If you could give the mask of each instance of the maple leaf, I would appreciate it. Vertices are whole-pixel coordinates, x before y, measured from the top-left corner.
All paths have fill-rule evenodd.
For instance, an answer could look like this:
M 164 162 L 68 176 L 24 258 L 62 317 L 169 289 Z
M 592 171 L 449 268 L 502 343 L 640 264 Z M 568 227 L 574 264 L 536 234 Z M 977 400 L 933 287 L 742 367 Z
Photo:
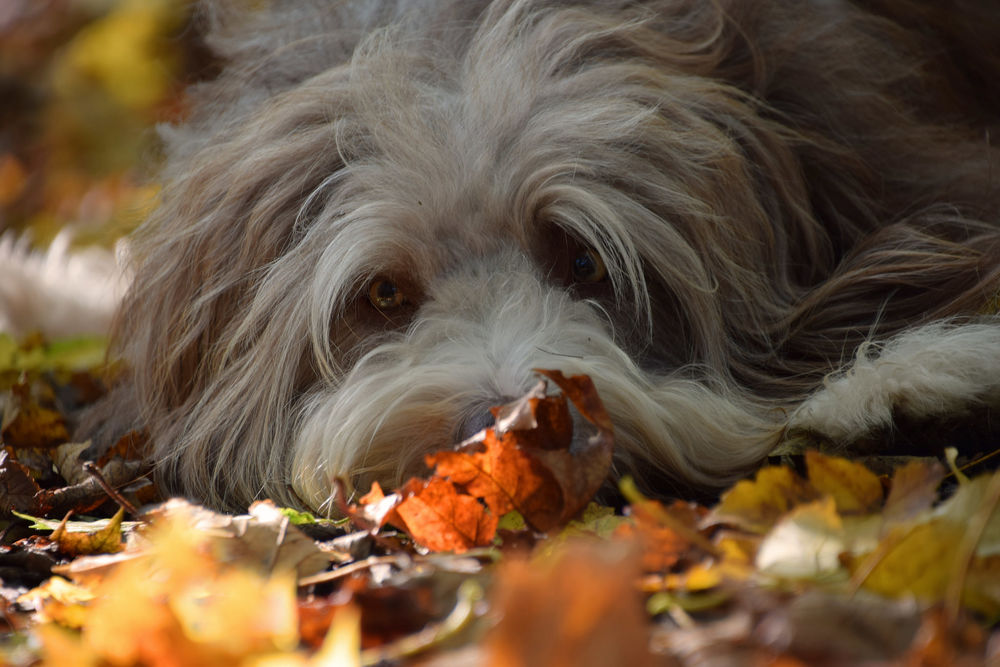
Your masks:
M 394 509 L 407 531 L 416 541 L 432 550 L 462 552 L 474 547 L 490 545 L 496 532 L 498 516 L 492 513 L 477 498 L 460 493 L 451 481 L 440 479 L 432 479 L 427 482 L 412 479 L 402 490 L 403 499 Z
M 496 516 L 501 516 L 515 510 L 538 531 L 545 531 L 559 524 L 563 513 L 561 489 L 550 471 L 527 449 L 520 446 L 519 431 L 508 431 L 498 437 L 492 428 L 483 435 L 482 452 L 450 451 L 440 452 L 426 456 L 427 465 L 434 467 L 436 474 L 447 478 L 466 489 L 470 495 L 482 498 Z
M 515 510 L 536 530 L 544 532 L 567 522 L 584 508 L 605 480 L 610 467 L 613 444 L 613 431 L 610 420 L 589 377 L 581 376 L 566 377 L 558 371 L 536 370 L 561 388 L 563 395 L 547 396 L 544 382 L 538 384 L 522 399 L 496 411 L 497 423 L 493 428 L 486 429 L 477 440 L 466 443 L 464 450 L 440 452 L 426 456 L 427 465 L 434 467 L 437 475 L 447 477 L 473 495 L 482 498 L 497 517 Z M 597 428 L 596 434 L 571 452 L 573 441 L 573 426 L 566 401 L 567 396 L 583 417 Z

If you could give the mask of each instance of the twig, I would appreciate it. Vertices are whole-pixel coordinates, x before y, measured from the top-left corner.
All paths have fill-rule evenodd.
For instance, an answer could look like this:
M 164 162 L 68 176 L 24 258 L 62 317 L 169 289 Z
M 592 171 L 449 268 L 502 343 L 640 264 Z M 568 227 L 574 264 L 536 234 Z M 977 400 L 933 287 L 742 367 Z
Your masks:
M 393 564 L 397 564 L 404 559 L 409 560 L 409 556 L 393 555 L 386 556 L 372 556 L 364 560 L 340 567 L 332 571 L 328 571 L 302 578 L 298 580 L 298 586 L 302 587 L 332 581 L 352 574 L 359 571 L 384 563 Z
M 106 494 L 135 518 L 142 518 L 137 509 L 115 489 L 108 484 L 103 475 L 96 465 L 93 462 L 87 461 L 83 463 L 83 470 L 91 475 Z

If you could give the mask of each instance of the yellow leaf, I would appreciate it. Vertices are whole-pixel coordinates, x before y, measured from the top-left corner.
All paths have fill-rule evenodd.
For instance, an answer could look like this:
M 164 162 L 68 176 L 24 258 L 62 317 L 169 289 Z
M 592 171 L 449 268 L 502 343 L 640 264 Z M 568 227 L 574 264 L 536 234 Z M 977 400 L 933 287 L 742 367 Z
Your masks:
M 962 524 L 939 519 L 915 526 L 911 529 L 898 529 L 890 532 L 876 551 L 861 559 L 852 559 L 848 566 L 854 572 L 870 567 L 871 571 L 862 583 L 864 587 L 880 594 L 893 597 L 912 595 L 927 602 L 935 602 L 943 600 L 950 578 L 956 573 L 955 556 L 964 531 Z M 873 568 L 870 560 L 876 560 Z
M 814 487 L 786 467 L 765 467 L 759 471 L 753 481 L 741 480 L 722 496 L 720 503 L 714 510 L 711 518 L 712 522 L 733 524 L 752 532 L 765 533 L 784 515 L 796 506 L 816 500 L 820 495 Z
M 337 611 L 326 637 L 320 650 L 309 663 L 310 667 L 361 667 L 361 614 L 359 609 L 353 605 L 347 605 Z
M 974 558 L 970 564 L 967 575 L 963 592 L 963 603 L 968 606 L 981 611 L 995 618 L 1000 614 L 1000 555 L 984 558 Z
M 121 508 L 102 529 L 90 533 L 72 532 L 66 530 L 65 521 L 51 534 L 51 539 L 58 544 L 60 550 L 65 554 L 74 556 L 107 553 L 116 553 L 122 549 L 121 525 L 125 510 Z
M 210 647 L 226 655 L 239 655 L 265 650 L 289 651 L 294 648 L 298 640 L 297 616 L 295 598 L 295 578 L 288 572 L 266 578 L 247 569 L 238 568 L 216 574 L 213 578 L 179 587 L 169 596 L 169 607 L 179 622 L 187 638 L 197 644 Z
M 879 478 L 864 466 L 858 463 L 841 458 L 827 456 L 812 450 L 805 452 L 805 457 L 809 480 L 816 489 L 831 496 L 835 501 L 837 511 L 844 514 L 865 514 L 875 511 L 882 505 L 883 491 Z
M 54 624 L 45 624 L 40 626 L 34 631 L 41 645 L 42 667 L 95 667 L 100 664 L 99 657 L 85 646 L 81 640 L 79 634 Z
M 69 628 L 79 629 L 83 626 L 87 615 L 87 603 L 94 599 L 94 593 L 87 588 L 74 584 L 63 578 L 56 576 L 49 579 L 41 585 L 18 597 L 18 603 L 33 606 L 38 610 L 37 619 L 42 622 L 53 621 Z
M 177 56 L 170 51 L 168 37 L 183 15 L 182 4 L 166 0 L 122 0 L 110 13 L 82 29 L 68 47 L 62 69 L 57 76 L 56 85 L 62 87 L 97 83 L 121 106 L 138 111 L 148 110 L 165 98 L 173 79 L 172 73 L 177 67 Z

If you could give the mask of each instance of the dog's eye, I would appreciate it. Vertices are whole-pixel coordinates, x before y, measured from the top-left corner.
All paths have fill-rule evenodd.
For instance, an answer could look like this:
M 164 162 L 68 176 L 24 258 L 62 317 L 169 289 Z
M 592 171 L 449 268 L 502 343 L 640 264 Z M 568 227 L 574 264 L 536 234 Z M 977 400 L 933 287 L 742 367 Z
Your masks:
M 404 292 L 393 282 L 386 279 L 378 279 L 372 282 L 368 293 L 369 299 L 373 306 L 381 310 L 387 310 L 395 308 L 403 304 L 404 300 Z
M 607 273 L 605 265 L 599 254 L 590 249 L 584 249 L 576 255 L 572 263 L 572 271 L 574 280 L 581 283 L 595 283 L 604 279 Z

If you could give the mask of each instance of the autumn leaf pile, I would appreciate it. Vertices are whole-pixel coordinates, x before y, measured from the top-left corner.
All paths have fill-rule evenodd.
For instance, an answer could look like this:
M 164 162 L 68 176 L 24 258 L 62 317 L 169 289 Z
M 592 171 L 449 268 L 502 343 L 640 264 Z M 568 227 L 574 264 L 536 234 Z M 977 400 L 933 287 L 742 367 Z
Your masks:
M 150 478 L 142 433 L 128 434 L 106 452 L 70 440 L 73 421 L 104 392 L 103 342 L 94 340 L 0 340 L 0 665 L 205 665 L 728 665 L 1000 665 L 1000 474 L 966 478 L 953 459 L 909 459 L 882 475 L 856 462 L 810 451 L 791 464 L 766 467 L 706 504 L 647 497 L 627 478 L 608 486 L 615 432 L 589 379 L 542 371 L 538 387 L 496 413 L 498 426 L 454 448 L 449 442 L 427 459 L 428 474 L 396 489 L 359 489 L 336 508 L 336 521 L 261 501 L 237 517 L 160 495 Z M 165 0 L 15 0 L 0 10 L 0 120 L 0 226 L 32 231 L 42 243 L 67 223 L 84 224 L 93 240 L 131 226 L 156 193 L 139 178 L 152 123 L 184 114 L 182 84 L 206 64 L 182 4 Z
M 323 519 L 261 501 L 242 516 L 223 515 L 178 499 L 149 505 L 147 472 L 126 448 L 87 463 L 87 443 L 68 443 L 63 402 L 97 355 L 82 344 L 15 343 L 0 337 L 4 368 L 0 501 L 7 524 L 0 552 L 4 630 L 1 655 L 6 664 L 81 665 L 349 665 L 402 664 L 574 665 L 821 664 L 977 665 L 1000 658 L 1000 474 L 967 478 L 935 461 L 914 459 L 888 476 L 878 476 L 856 462 L 809 451 L 802 472 L 773 465 L 727 490 L 713 507 L 645 498 L 627 478 L 618 485 L 625 506 L 616 510 L 593 501 L 612 466 L 613 429 L 589 378 L 540 370 L 543 380 L 522 399 L 496 410 L 498 424 L 466 442 L 426 457 L 430 473 L 387 492 L 376 485 L 354 502 L 340 504 L 341 521 Z M 574 445 L 573 426 L 588 430 L 582 444 Z M 113 515 L 108 519 L 64 516 L 68 512 Z

